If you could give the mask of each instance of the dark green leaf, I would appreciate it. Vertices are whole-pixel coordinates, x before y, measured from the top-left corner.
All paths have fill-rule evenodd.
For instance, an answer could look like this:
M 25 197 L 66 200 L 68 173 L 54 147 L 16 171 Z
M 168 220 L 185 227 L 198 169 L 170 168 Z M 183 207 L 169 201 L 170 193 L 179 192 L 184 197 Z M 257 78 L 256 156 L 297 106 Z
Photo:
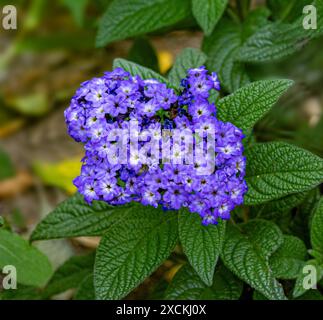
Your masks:
M 323 277 L 323 265 L 321 265 L 315 260 L 310 260 L 305 263 L 303 267 L 306 266 L 310 266 L 314 267 L 315 273 L 314 275 L 314 273 L 310 271 L 310 273 L 306 270 L 301 269 L 297 278 L 296 281 L 293 292 L 293 297 L 295 298 L 299 297 L 309 290 L 309 289 L 304 288 L 304 282 L 305 282 L 307 286 L 309 284 L 307 280 L 313 281 L 311 280 L 313 280 L 312 276 L 316 276 L 316 281 L 317 283 L 310 283 L 315 286 Z
M 138 64 L 151 69 L 157 72 L 158 72 L 159 69 L 158 64 L 158 59 L 155 51 L 148 39 L 144 38 L 136 38 L 130 50 L 128 55 L 128 59 Z
M 293 193 L 302 192 L 311 189 L 322 182 L 323 178 L 323 160 L 317 156 L 301 148 L 282 142 L 274 142 L 270 143 L 255 144 L 246 150 L 245 154 L 247 158 L 246 180 L 248 185 L 248 191 L 245 197 L 245 205 L 254 205 L 280 198 Z
M 97 38 L 96 44 L 101 47 L 114 41 L 128 38 L 129 37 L 136 36 L 151 32 L 174 24 L 190 16 L 190 2 L 186 0 L 114 0 L 104 14 L 100 23 Z
M 205 63 L 207 58 L 205 54 L 199 50 L 194 48 L 186 48 L 177 56 L 174 65 L 171 70 L 169 74 L 169 80 L 175 87 L 179 87 L 181 79 L 186 78 L 188 69 L 193 68 L 195 68 L 201 66 Z
M 208 55 L 208 59 L 206 65 L 209 70 L 217 72 L 222 84 L 227 91 L 232 92 L 249 83 L 249 78 L 242 63 L 236 62 L 236 58 L 242 44 L 241 36 L 239 27 L 230 22 L 220 23 L 222 28 L 216 28 L 215 32 L 204 40 L 203 45 L 203 51 Z
M 109 205 L 103 201 L 94 201 L 92 205 L 87 204 L 84 200 L 82 195 L 77 194 L 63 202 L 41 222 L 37 226 L 31 236 L 31 240 L 45 240 L 50 239 L 83 236 L 93 236 L 102 235 L 108 227 L 112 225 L 116 220 L 124 218 L 130 210 L 130 206 L 126 206 L 116 207 Z
M 219 119 L 226 122 L 230 122 L 242 129 L 248 129 L 253 127 L 255 123 L 263 117 L 271 108 L 275 104 L 279 98 L 293 83 L 291 80 L 265 80 L 261 81 L 258 81 L 241 88 L 234 93 L 219 100 L 218 103 L 218 115 Z
M 309 231 L 310 219 L 314 210 L 313 210 L 320 198 L 320 191 L 318 187 L 317 187 L 310 191 L 309 191 L 307 196 L 302 203 L 298 206 L 295 217 L 292 221 L 290 226 L 290 230 L 297 236 L 301 238 L 305 242 L 307 246 L 310 246 L 310 240 Z
M 266 25 L 248 39 L 241 49 L 239 55 L 239 60 L 246 62 L 265 62 L 283 58 L 301 49 L 312 39 L 319 36 L 323 33 L 323 2 L 319 0 L 315 3 L 317 11 L 317 29 L 312 29 L 306 30 L 303 26 L 304 15 L 292 23 L 287 23 L 277 22 Z
M 221 220 L 218 225 L 203 226 L 201 223 L 201 219 L 197 214 L 193 214 L 185 210 L 181 210 L 179 216 L 179 237 L 185 253 L 191 265 L 204 282 L 205 284 L 210 286 L 212 284 L 215 267 L 223 244 L 225 229 L 225 222 Z
M 147 68 L 139 65 L 130 61 L 125 60 L 125 59 L 118 58 L 114 60 L 113 64 L 113 68 L 121 67 L 122 68 L 127 71 L 133 76 L 137 75 L 141 77 L 143 79 L 156 79 L 167 84 L 168 80 L 159 74 L 150 69 Z
M 171 253 L 177 242 L 177 213 L 173 211 L 164 212 L 160 210 L 150 207 L 141 207 L 137 210 L 132 212 L 128 217 L 110 227 L 104 235 L 98 248 L 97 253 L 94 271 L 94 282 L 96 298 L 101 299 L 119 299 L 125 296 L 155 270 Z
M 283 241 L 283 237 L 281 232 L 277 226 L 270 222 L 265 220 L 252 220 L 246 224 L 238 225 L 241 227 L 233 226 L 227 226 L 226 234 L 221 255 L 221 258 L 228 269 L 229 269 L 240 278 L 269 299 L 278 300 L 286 299 L 282 287 L 275 278 L 268 264 L 268 260 L 272 253 L 280 247 Z
M 46 284 L 52 273 L 52 268 L 47 257 L 36 248 L 31 245 L 19 236 L 1 228 L 0 231 L 0 270 L 5 266 L 10 265 L 15 266 L 17 273 L 17 282 L 24 285 L 31 286 L 36 286 L 40 287 Z
M 212 32 L 215 26 L 221 17 L 227 5 L 228 0 L 192 0 L 192 10 L 194 16 L 206 35 L 210 35 Z
M 313 216 L 311 222 L 310 235 L 312 247 L 314 250 L 320 252 L 323 256 L 323 198 L 322 196 L 314 209 Z
M 189 264 L 186 264 L 177 272 L 167 290 L 165 298 L 172 300 L 236 300 L 240 298 L 242 291 L 242 283 L 228 270 L 222 266 L 215 272 L 213 284 L 211 286 L 207 286 L 196 273 Z
M 292 279 L 297 278 L 298 275 L 305 262 L 305 259 L 307 254 L 307 250 L 303 241 L 296 237 L 288 235 L 284 235 L 284 241 L 281 247 L 271 256 L 270 261 L 270 265 L 273 272 L 276 278 L 283 279 Z
M 42 294 L 40 289 L 34 287 L 18 285 L 17 289 L 13 290 L 4 290 L 0 292 L 0 300 L 42 300 L 43 298 Z
M 95 300 L 94 286 L 93 279 L 93 274 L 92 272 L 86 276 L 80 283 L 74 297 L 75 300 Z
M 79 287 L 81 282 L 90 274 L 92 274 L 93 267 L 94 263 L 94 253 L 89 254 L 81 256 L 75 256 L 71 258 L 67 261 L 60 267 L 56 270 L 53 276 L 50 280 L 44 291 L 43 296 L 48 298 L 52 296 L 66 291 L 73 288 L 74 289 Z

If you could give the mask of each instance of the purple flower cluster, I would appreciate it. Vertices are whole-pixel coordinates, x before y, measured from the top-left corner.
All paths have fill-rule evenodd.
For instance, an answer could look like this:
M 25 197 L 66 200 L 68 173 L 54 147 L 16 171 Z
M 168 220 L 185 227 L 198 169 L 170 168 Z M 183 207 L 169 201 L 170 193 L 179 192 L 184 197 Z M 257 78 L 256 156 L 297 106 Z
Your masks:
M 181 90 L 176 94 L 174 90 L 154 79 L 144 80 L 137 76 L 132 76 L 121 68 L 105 73 L 103 77 L 84 82 L 73 97 L 70 106 L 65 112 L 65 116 L 69 134 L 75 141 L 84 143 L 85 152 L 81 174 L 73 182 L 88 203 L 101 199 L 115 206 L 133 201 L 156 207 L 161 206 L 165 209 L 178 209 L 185 207 L 201 216 L 203 224 L 216 224 L 218 219 L 228 219 L 235 206 L 243 203 L 243 197 L 247 189 L 244 179 L 246 162 L 243 156 L 242 131 L 230 123 L 223 123 L 216 118 L 216 107 L 209 100 L 211 90 L 219 90 L 220 86 L 216 73 L 211 74 L 203 67 L 188 70 L 187 77 L 181 81 Z M 137 121 L 139 129 L 138 152 L 132 146 L 131 135 L 119 133 L 129 131 L 133 120 Z M 196 138 L 207 148 L 206 152 L 196 152 L 194 144 L 189 147 L 184 143 L 191 133 L 196 136 L 198 131 L 203 133 Z M 162 147 L 166 144 L 172 149 L 172 161 L 164 161 Z M 124 152 L 127 162 L 114 161 L 120 158 L 120 141 L 127 146 Z M 170 133 L 172 129 L 180 129 L 180 139 L 175 140 L 171 135 L 163 134 L 163 130 Z M 193 154 L 193 161 L 181 160 L 184 153 Z M 151 150 L 153 145 L 157 154 Z

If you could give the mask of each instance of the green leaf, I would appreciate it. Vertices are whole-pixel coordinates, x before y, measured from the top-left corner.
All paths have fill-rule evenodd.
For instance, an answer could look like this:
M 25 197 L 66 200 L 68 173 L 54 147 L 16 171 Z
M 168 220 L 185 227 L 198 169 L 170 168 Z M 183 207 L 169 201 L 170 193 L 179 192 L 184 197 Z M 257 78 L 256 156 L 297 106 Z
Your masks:
M 173 211 L 164 212 L 160 210 L 150 207 L 140 207 L 140 209 L 132 212 L 127 218 L 111 226 L 107 231 L 101 240 L 97 253 L 94 271 L 94 284 L 97 299 L 119 299 L 125 296 L 155 270 L 164 260 L 168 258 L 176 244 L 177 240 L 177 213 Z
M 168 84 L 168 80 L 159 74 L 150 69 L 147 68 L 139 65 L 133 62 L 124 59 L 118 58 L 114 60 L 113 65 L 113 69 L 120 67 L 127 71 L 133 76 L 137 75 L 141 77 L 143 79 L 156 79 L 167 84 Z
M 274 18 L 277 20 L 282 20 L 280 21 L 286 20 L 290 21 L 294 20 L 303 14 L 303 8 L 310 2 L 307 0 L 268 0 L 267 2 L 270 9 Z
M 262 81 L 258 81 L 241 88 L 234 93 L 219 100 L 218 103 L 218 116 L 220 120 L 233 123 L 238 127 L 245 130 L 253 127 L 255 123 L 263 117 L 271 108 L 275 104 L 279 98 L 293 83 L 291 80 L 264 80 Z
M 288 23 L 276 22 L 266 25 L 248 39 L 241 49 L 239 55 L 239 60 L 245 62 L 266 62 L 284 58 L 302 49 L 310 40 L 323 34 L 323 2 L 319 0 L 315 3 L 317 11 L 317 29 L 312 29 L 306 30 L 303 25 L 304 14 L 292 23 Z
M 271 256 L 270 261 L 270 265 L 275 277 L 281 279 L 292 279 L 297 278 L 298 275 L 305 262 L 307 251 L 306 247 L 302 240 L 296 237 L 288 235 L 284 235 L 284 241 L 282 246 Z
M 266 220 L 251 220 L 250 222 L 237 226 L 228 225 L 221 255 L 221 258 L 227 268 L 240 278 L 269 299 L 278 300 L 282 300 L 286 299 L 281 285 L 276 280 L 268 264 L 268 260 L 272 253 L 280 247 L 283 241 L 282 233 L 276 225 Z
M 151 32 L 166 27 L 173 25 L 190 16 L 190 2 L 187 0 L 179 0 L 175 1 L 171 0 L 114 0 L 107 9 L 102 18 L 99 27 L 96 43 L 97 46 L 101 47 L 114 41 L 125 39 L 129 37 L 136 36 Z
M 309 233 L 310 227 L 309 229 L 311 217 L 314 210 L 313 210 L 320 198 L 320 191 L 318 186 L 310 191 L 302 203 L 297 207 L 296 214 L 289 227 L 293 234 L 299 237 L 304 240 L 307 246 L 310 246 L 310 237 Z
M 212 32 L 215 26 L 221 17 L 227 5 L 228 0 L 192 0 L 192 11 L 194 16 L 206 35 L 210 35 Z
M 57 269 L 47 285 L 44 291 L 43 296 L 48 298 L 52 296 L 66 291 L 73 288 L 78 288 L 85 277 L 92 273 L 94 262 L 94 255 L 92 252 L 91 254 L 79 256 L 75 256 L 66 261 L 62 266 Z
M 297 206 L 304 201 L 306 197 L 307 197 L 309 192 L 300 192 L 302 193 L 297 193 L 285 196 L 276 200 L 270 201 L 260 205 L 252 208 L 256 210 L 258 216 L 264 217 L 274 213 L 283 213 Z
M 311 222 L 310 235 L 312 247 L 314 250 L 320 252 L 323 256 L 323 197 L 321 197 L 315 208 L 313 212 L 313 216 Z
M 10 158 L 9 155 L 0 148 L 0 180 L 3 180 L 14 176 L 15 174 L 15 170 Z
M 52 273 L 52 268 L 47 257 L 21 237 L 6 230 L 0 228 L 0 269 L 7 265 L 11 265 L 15 267 L 17 272 L 17 282 L 24 285 L 31 286 L 36 286 L 40 287 L 46 284 Z
M 218 225 L 202 226 L 200 217 L 196 214 L 192 214 L 186 210 L 181 210 L 179 216 L 179 237 L 184 251 L 191 265 L 206 285 L 210 286 L 212 284 L 215 267 L 222 247 L 225 231 L 225 222 L 221 220 Z
M 130 60 L 138 64 L 151 69 L 158 72 L 159 68 L 158 63 L 158 59 L 156 55 L 156 53 L 152 45 L 149 41 L 148 39 L 141 37 L 136 39 L 135 40 L 132 46 L 129 51 L 128 58 Z
M 206 62 L 207 57 L 204 53 L 197 49 L 193 48 L 186 48 L 177 56 L 174 65 L 171 70 L 168 77 L 170 81 L 175 87 L 179 87 L 181 79 L 186 78 L 188 69 L 198 67 L 202 65 Z
M 217 72 L 219 76 L 222 85 L 227 91 L 232 92 L 249 83 L 249 78 L 242 63 L 236 61 L 242 42 L 241 38 L 240 27 L 229 22 L 221 21 L 221 28 L 216 28 L 212 35 L 204 39 L 203 44 L 203 51 L 207 54 L 208 58 L 206 65 L 209 70 Z
M 131 208 L 130 206 L 113 206 L 109 205 L 103 201 L 94 201 L 91 206 L 85 202 L 82 195 L 76 194 L 63 202 L 41 222 L 37 226 L 31 236 L 31 241 L 40 240 L 46 240 L 51 239 L 84 236 L 95 236 L 102 235 L 108 227 L 112 225 L 116 220 L 124 218 Z
M 94 286 L 93 279 L 93 273 L 91 272 L 90 274 L 85 277 L 84 278 L 80 283 L 74 297 L 75 300 L 95 300 Z
M 303 268 L 302 268 L 299 273 L 298 277 L 297 277 L 293 292 L 293 297 L 295 298 L 299 297 L 309 290 L 311 289 L 305 289 L 303 283 L 305 282 L 308 286 L 308 281 L 306 280 L 315 280 L 311 277 L 314 275 L 315 276 L 312 272 L 311 275 L 307 270 L 303 270 Z M 306 266 L 313 266 L 316 271 L 316 278 L 317 284 L 323 277 L 323 266 L 319 264 L 316 260 L 310 260 L 305 263 L 303 267 Z M 315 285 L 315 282 L 311 284 Z
M 222 266 L 215 271 L 213 284 L 211 286 L 207 286 L 200 278 L 189 264 L 186 264 L 176 273 L 166 292 L 165 299 L 174 300 L 236 300 L 240 298 L 242 291 L 242 282 L 238 279 L 228 270 Z
M 42 300 L 43 298 L 42 294 L 40 289 L 34 287 L 28 286 L 19 285 L 16 290 L 4 290 L 0 292 L 0 300 Z
M 282 142 L 273 142 L 267 143 L 255 144 L 246 150 L 245 153 L 247 160 L 246 181 L 248 185 L 248 191 L 243 202 L 247 205 L 254 205 L 280 198 L 293 193 L 302 192 L 311 189 L 322 182 L 323 178 L 323 159 L 301 148 Z
M 295 299 L 298 300 L 323 300 L 323 295 L 319 292 L 320 291 L 315 289 L 312 289 L 308 290 L 302 295 Z

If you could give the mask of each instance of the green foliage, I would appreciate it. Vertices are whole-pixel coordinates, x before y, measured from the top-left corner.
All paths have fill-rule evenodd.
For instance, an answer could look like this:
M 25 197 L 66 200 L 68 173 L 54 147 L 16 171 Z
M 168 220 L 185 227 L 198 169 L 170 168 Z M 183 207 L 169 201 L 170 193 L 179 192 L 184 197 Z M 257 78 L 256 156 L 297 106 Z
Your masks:
M 155 51 L 148 39 L 142 37 L 135 39 L 135 40 L 132 46 L 129 51 L 128 58 L 130 60 L 138 64 L 146 67 L 158 72 L 159 68 L 158 63 L 158 59 Z
M 210 70 L 216 70 L 218 73 L 222 84 L 227 91 L 232 92 L 249 83 L 249 78 L 242 63 L 235 61 L 242 44 L 241 35 L 241 30 L 239 26 L 227 21 L 220 21 L 221 28 L 215 30 L 209 37 L 205 38 L 203 45 L 203 51 L 207 54 L 208 58 L 206 66 Z
M 190 15 L 190 3 L 186 0 L 179 0 L 175 1 L 171 0 L 114 0 L 107 9 L 102 18 L 99 28 L 96 42 L 97 46 L 103 46 L 117 40 L 121 40 L 129 37 L 136 36 L 155 31 L 164 27 L 171 26 L 180 21 L 186 18 Z
M 273 22 L 266 25 L 249 38 L 242 47 L 239 54 L 239 60 L 246 62 L 266 62 L 283 58 L 296 52 L 304 47 L 310 39 L 320 36 L 323 31 L 323 5 L 322 1 L 318 0 L 315 4 L 318 14 L 317 29 L 310 29 L 308 30 L 303 27 L 303 21 L 304 17 L 302 16 L 291 23 L 277 22 Z
M 135 38 L 126 59 L 114 59 L 113 68 L 121 67 L 132 74 L 147 79 L 154 78 L 177 90 L 188 69 L 204 65 L 211 71 L 217 72 L 221 81 L 221 93 L 214 92 L 209 100 L 216 104 L 218 118 L 225 122 L 230 122 L 241 128 L 246 136 L 244 143 L 247 162 L 246 181 L 249 187 L 242 206 L 236 208 L 230 222 L 221 221 L 218 225 L 202 226 L 199 216 L 184 209 L 178 212 L 162 210 L 136 204 L 113 206 L 95 200 L 90 206 L 79 193 L 64 201 L 37 226 L 31 236 L 31 241 L 84 236 L 101 236 L 101 241 L 96 253 L 71 258 L 53 273 L 46 257 L 20 237 L 0 228 L 0 267 L 10 264 L 17 266 L 19 287 L 15 292 L 2 291 L 0 299 L 47 299 L 73 288 L 73 299 L 123 299 L 169 258 L 174 269 L 184 264 L 168 284 L 164 278 L 153 284 L 154 288 L 147 296 L 153 299 L 240 299 L 252 293 L 253 300 L 322 299 L 321 291 L 304 288 L 303 283 L 307 275 L 303 268 L 307 265 L 313 265 L 317 271 L 318 289 L 322 290 L 323 266 L 323 203 L 319 187 L 323 180 L 323 160 L 315 154 L 285 142 L 255 142 L 270 140 L 258 138 L 259 123 L 279 100 L 274 111 L 281 107 L 279 98 L 294 84 L 291 80 L 269 78 L 254 82 L 256 64 L 275 62 L 298 52 L 311 40 L 323 35 L 323 0 L 311 1 L 317 8 L 318 18 L 316 30 L 305 30 L 302 25 L 303 19 L 302 11 L 308 0 L 268 0 L 265 5 L 252 9 L 249 1 L 236 1 L 236 6 L 226 0 L 127 0 L 97 1 L 93 4 L 86 0 L 78 1 L 60 0 L 69 9 L 77 25 L 83 25 L 91 18 L 85 15 L 93 6 L 104 12 L 99 24 L 96 45 L 102 47 L 116 41 Z M 195 48 L 185 48 L 177 56 L 167 78 L 159 74 L 158 58 L 148 36 L 188 27 L 204 31 L 202 50 Z M 17 52 L 46 50 L 54 48 L 86 49 L 90 47 L 94 31 L 87 24 L 85 33 L 76 33 L 44 37 L 32 34 L 24 36 L 15 44 Z M 48 109 L 46 97 L 31 94 L 11 101 L 14 108 L 25 114 L 39 115 Z M 44 6 L 42 1 L 36 1 L 27 17 L 26 27 L 30 31 L 38 26 Z M 0 150 L 0 180 L 14 176 L 15 171 L 7 155 Z M 35 110 L 35 103 L 45 109 Z M 321 135 L 315 134 L 317 140 Z
M 182 210 L 179 214 L 179 237 L 184 251 L 191 265 L 206 285 L 210 286 L 213 281 L 213 276 L 215 268 L 223 243 L 225 231 L 225 222 L 221 221 L 217 226 L 213 225 L 205 226 L 201 225 L 201 220 L 198 215 L 194 215 L 186 210 Z
M 304 265 L 307 252 L 305 245 L 302 240 L 294 236 L 284 235 L 284 241 L 281 247 L 271 256 L 270 261 L 270 265 L 273 272 L 276 278 L 283 279 L 292 279 L 296 278 L 300 272 L 300 270 Z
M 215 271 L 213 283 L 208 286 L 204 283 L 189 264 L 186 264 L 178 271 L 166 291 L 165 299 L 176 300 L 200 300 L 198 299 L 207 300 L 236 300 L 241 296 L 242 290 L 242 283 L 228 270 L 222 266 Z
M 236 91 L 235 93 L 225 97 L 218 101 L 218 116 L 220 120 L 233 123 L 238 127 L 242 129 L 248 129 L 253 127 L 255 123 L 263 117 L 277 101 L 280 96 L 294 83 L 289 80 L 265 80 L 252 83 Z
M 275 224 L 265 220 L 251 220 L 249 223 L 236 226 L 228 226 L 222 250 L 221 257 L 226 267 L 236 275 L 269 299 L 280 300 L 286 299 L 283 289 L 276 279 L 269 265 L 268 261 L 270 257 L 283 243 L 283 237 L 281 232 Z
M 190 48 L 186 48 L 177 56 L 174 65 L 170 71 L 169 76 L 168 75 L 169 80 L 175 87 L 179 87 L 180 83 L 180 80 L 186 77 L 188 68 L 189 69 L 198 67 L 202 65 L 206 62 L 206 55 L 199 50 L 198 49 Z
M 119 299 L 123 297 L 138 285 L 158 267 L 164 260 L 168 258 L 175 246 L 177 241 L 177 213 L 172 211 L 165 212 L 149 207 L 138 207 L 138 210 L 133 211 L 126 218 L 110 227 L 104 235 L 100 243 L 97 254 L 94 271 L 94 284 L 97 299 Z
M 62 203 L 39 224 L 31 235 L 31 241 L 40 240 L 44 240 L 67 237 L 88 236 L 94 236 L 101 235 L 109 227 L 118 220 L 121 220 L 131 208 L 130 206 L 122 207 L 117 207 L 111 206 L 103 202 L 93 202 L 92 206 L 85 202 L 80 194 L 76 194 Z
M 52 268 L 46 256 L 19 236 L 1 228 L 0 230 L 0 270 L 7 265 L 11 265 L 16 268 L 17 278 L 17 283 L 29 286 L 38 286 L 40 287 L 46 284 L 52 273 Z
M 192 0 L 192 11 L 194 16 L 206 35 L 210 35 L 212 32 L 215 26 L 221 17 L 223 13 L 228 2 L 228 0 Z
M 323 159 L 313 154 L 298 147 L 281 142 L 274 142 L 270 143 L 255 144 L 246 150 L 245 154 L 247 158 L 247 164 L 246 179 L 248 186 L 248 192 L 245 197 L 245 204 L 250 205 L 256 205 L 268 201 L 281 198 L 287 195 L 308 190 L 314 187 L 322 182 L 323 172 Z
M 78 288 L 83 291 L 82 283 L 88 276 L 92 276 L 92 283 L 93 281 L 93 276 L 92 272 L 94 263 L 94 254 L 91 253 L 87 255 L 81 256 L 75 256 L 71 258 L 67 261 L 61 266 L 57 269 L 44 290 L 42 294 L 43 297 L 48 298 L 72 288 Z
M 113 67 L 114 68 L 120 67 L 127 71 L 132 75 L 138 75 L 144 79 L 149 79 L 154 78 L 162 82 L 167 83 L 168 83 L 168 80 L 156 72 L 148 68 L 142 66 L 130 61 L 128 61 L 124 59 L 119 58 L 114 60 Z
M 311 242 L 313 250 L 317 251 L 318 252 L 323 256 L 323 198 L 322 196 L 314 209 L 313 213 L 313 217 L 311 221 L 311 229 L 310 234 Z M 322 263 L 323 265 L 323 261 L 322 259 Z

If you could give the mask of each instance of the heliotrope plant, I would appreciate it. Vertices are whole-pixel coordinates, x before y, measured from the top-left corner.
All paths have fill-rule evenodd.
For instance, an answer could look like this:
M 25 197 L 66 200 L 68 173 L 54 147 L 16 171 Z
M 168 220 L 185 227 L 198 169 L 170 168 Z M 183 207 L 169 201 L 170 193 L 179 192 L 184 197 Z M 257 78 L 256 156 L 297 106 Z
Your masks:
M 245 292 L 249 296 L 252 288 L 253 299 L 285 299 L 306 298 L 323 299 L 318 290 L 309 290 L 303 286 L 303 266 L 315 266 L 319 287 L 323 277 L 323 203 L 318 186 L 323 180 L 323 159 L 309 152 L 286 142 L 258 143 L 253 132 L 254 127 L 293 83 L 289 80 L 268 80 L 252 82 L 249 64 L 273 61 L 286 57 L 301 49 L 306 41 L 323 35 L 323 4 L 322 0 L 266 1 L 266 5 L 252 10 L 248 0 L 235 1 L 217 0 L 114 0 L 106 9 L 99 26 L 96 46 L 104 46 L 118 40 L 134 37 L 172 27 L 185 28 L 193 17 L 204 33 L 202 50 L 187 48 L 178 55 L 166 78 L 148 68 L 123 59 L 116 59 L 111 72 L 83 84 L 74 97 L 66 115 L 70 135 L 86 149 L 81 175 L 74 180 L 79 192 L 62 203 L 37 226 L 31 237 L 31 241 L 86 236 L 101 236 L 101 241 L 95 254 L 71 258 L 57 270 L 44 288 L 43 284 L 50 272 L 46 272 L 38 282 L 30 277 L 18 280 L 23 285 L 22 294 L 47 298 L 71 288 L 76 288 L 75 299 L 120 299 L 125 297 L 155 271 L 167 258 L 177 267 L 184 264 L 169 282 L 164 281 L 150 288 L 149 298 L 186 299 L 239 299 Z M 195 147 L 200 141 L 207 142 L 208 135 L 199 137 L 199 129 L 215 129 L 210 150 L 215 163 L 207 162 L 208 174 L 200 175 L 192 163 L 178 164 L 160 163 L 160 157 L 152 157 L 151 148 L 160 149 L 160 143 L 151 143 L 161 130 L 184 129 L 184 140 L 193 133 Z M 138 132 L 157 132 L 155 137 L 139 139 L 139 146 L 133 153 L 130 146 L 126 148 L 127 161 L 112 165 L 118 139 L 108 139 L 109 134 L 117 136 L 120 128 L 128 132 L 133 121 L 138 121 Z M 152 50 L 147 40 L 137 38 L 134 47 L 145 45 L 150 53 L 140 50 L 130 59 L 155 68 Z M 317 29 L 303 29 L 303 6 L 313 4 L 317 10 Z M 175 151 L 183 150 L 181 144 L 166 136 Z M 45 265 L 43 258 L 37 257 L 38 265 Z M 132 135 L 122 134 L 129 143 Z M 220 94 L 216 72 L 221 80 Z M 209 159 L 204 153 L 200 160 Z M 200 67 L 205 65 L 210 72 Z M 26 252 L 25 243 L 21 251 Z M 30 274 L 36 275 L 31 267 Z
M 85 236 L 102 236 L 95 258 L 94 273 L 90 272 L 84 287 L 92 287 L 94 299 L 119 299 L 126 296 L 167 259 L 175 249 L 175 257 L 184 253 L 189 263 L 179 271 L 163 296 L 170 299 L 238 299 L 242 291 L 242 280 L 255 289 L 255 298 L 286 299 L 286 294 L 278 279 L 302 279 L 301 267 L 306 263 L 306 251 L 301 239 L 284 235 L 277 225 L 268 220 L 247 218 L 253 215 L 252 206 L 266 212 L 284 211 L 310 196 L 307 191 L 321 183 L 323 174 L 323 160 L 307 151 L 283 142 L 255 143 L 251 129 L 270 109 L 277 100 L 293 83 L 289 80 L 267 80 L 254 82 L 223 98 L 218 95 L 219 84 L 215 74 L 204 69 L 205 55 L 196 49 L 185 49 L 178 57 L 167 79 L 151 70 L 124 59 L 116 59 L 112 71 L 81 85 L 65 114 L 70 135 L 77 141 L 82 142 L 86 150 L 81 174 L 75 181 L 80 193 L 62 203 L 39 224 L 31 236 L 32 240 Z M 139 161 L 110 165 L 108 159 L 113 160 L 118 139 L 113 129 L 127 129 L 121 133 L 127 133 L 132 120 L 138 120 L 139 131 L 147 138 L 147 129 L 159 129 L 148 131 L 150 135 L 163 129 L 190 128 L 196 139 L 199 126 L 214 125 L 215 141 L 213 153 L 215 161 L 211 174 L 198 175 L 193 165 L 163 164 L 144 148 L 151 139 L 139 139 L 139 154 L 150 155 L 148 163 L 147 158 L 133 157 L 128 142 L 125 149 L 126 158 Z M 320 257 L 316 233 L 312 251 L 317 258 L 308 262 L 317 265 Z M 306 290 L 299 285 L 294 290 L 295 297 L 303 294 Z M 228 204 L 228 210 L 221 211 L 223 202 Z M 228 223 L 229 212 L 237 204 Z M 206 182 L 205 190 L 200 184 L 204 178 Z M 131 135 L 126 134 L 126 142 L 130 141 Z M 191 188 L 190 180 L 198 181 Z M 287 260 L 288 267 L 280 263 Z M 204 141 L 203 133 L 198 141 Z

